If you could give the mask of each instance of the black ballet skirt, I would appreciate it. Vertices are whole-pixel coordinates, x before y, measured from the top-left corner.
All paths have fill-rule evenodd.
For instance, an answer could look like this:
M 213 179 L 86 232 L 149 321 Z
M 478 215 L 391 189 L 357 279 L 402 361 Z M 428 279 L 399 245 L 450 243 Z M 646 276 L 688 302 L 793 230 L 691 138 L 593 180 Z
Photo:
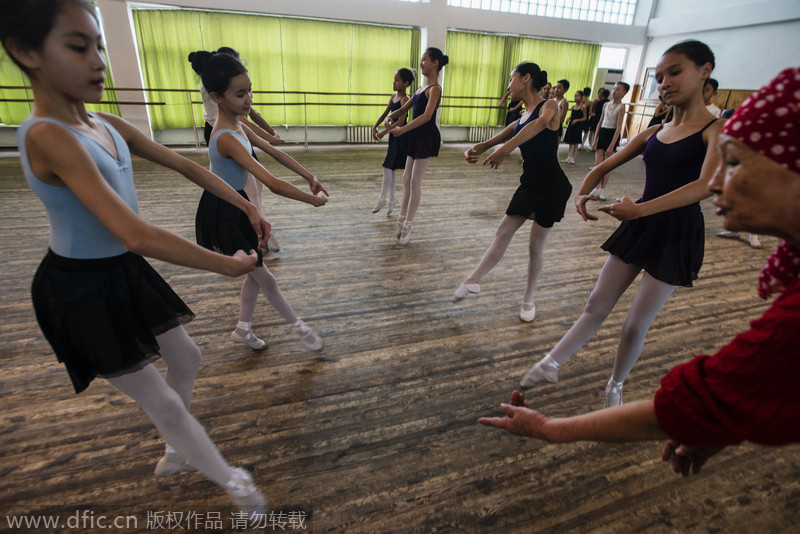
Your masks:
M 583 110 L 572 109 L 570 120 L 570 123 L 563 138 L 563 142 L 567 144 L 579 144 L 582 142 L 583 128 L 587 121 L 583 121 L 576 123 L 574 121 L 580 118 L 583 114 Z
M 507 215 L 516 215 L 531 219 L 544 228 L 550 228 L 564 217 L 567 202 L 571 196 L 572 186 L 561 168 L 556 158 L 552 160 L 530 163 L 526 162 L 522 165 L 524 171 L 520 179 L 520 185 L 515 192 L 506 210 Z M 556 131 L 545 130 L 551 132 L 555 137 Z
M 200 246 L 219 253 L 231 256 L 238 250 L 243 250 L 246 254 L 253 250 L 258 254 L 257 267 L 263 264 L 261 250 L 258 249 L 258 237 L 246 214 L 238 208 L 205 190 L 201 197 L 196 214 L 195 226 L 196 240 Z M 241 196 L 249 201 L 245 191 L 238 191 Z
M 389 135 L 387 153 L 384 161 L 382 167 L 393 170 L 400 169 L 405 169 L 406 161 L 408 153 L 408 137 L 409 133 L 396 137 L 390 134 Z M 393 112 L 400 108 L 402 104 L 401 100 L 396 102 L 392 101 L 390 105 L 390 111 Z
M 699 202 L 686 206 L 623 222 L 602 246 L 603 250 L 615 255 L 627 263 L 639 266 L 656 279 L 671 285 L 690 287 L 697 277 L 703 261 L 705 232 L 704 221 Z M 685 138 L 666 144 L 658 140 L 657 133 L 649 137 L 644 153 L 646 172 L 645 190 L 639 202 L 655 199 L 699 178 L 706 151 L 701 133 L 715 121 L 710 121 L 703 129 Z
M 438 104 L 430 120 L 424 124 L 408 132 L 408 156 L 417 159 L 423 159 L 438 156 L 441 143 L 441 138 L 439 130 L 436 124 L 436 114 L 438 111 Z M 413 104 L 413 117 L 415 118 L 423 114 L 427 106 L 428 99 L 424 91 L 415 94 L 412 98 Z
M 111 378 L 139 370 L 159 357 L 159 347 L 155 337 L 194 319 L 194 315 L 181 299 L 148 263 L 140 256 L 129 252 L 118 256 L 96 259 L 80 259 L 66 258 L 49 251 L 38 267 L 32 283 L 32 300 L 38 322 L 44 335 L 52 347 L 58 360 L 64 364 L 76 393 L 84 391 L 96 376 Z
M 692 287 L 692 281 L 697 279 L 703 261 L 705 232 L 703 214 L 693 205 L 637 219 L 623 222 L 602 246 L 602 249 L 617 256 L 625 262 L 641 267 L 653 277 L 670 285 Z

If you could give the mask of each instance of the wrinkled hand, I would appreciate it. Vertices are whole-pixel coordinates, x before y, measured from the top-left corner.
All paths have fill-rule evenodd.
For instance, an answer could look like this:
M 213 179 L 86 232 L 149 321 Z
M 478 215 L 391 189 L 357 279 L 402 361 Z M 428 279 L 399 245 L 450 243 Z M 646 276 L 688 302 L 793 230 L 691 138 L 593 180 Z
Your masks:
M 540 439 L 547 439 L 545 436 L 544 428 L 549 418 L 538 412 L 528 409 L 523 394 L 515 390 L 512 394 L 509 404 L 501 404 L 501 408 L 506 416 L 502 417 L 489 418 L 485 417 L 478 419 L 478 423 L 487 426 L 503 429 L 515 435 L 528 436 Z
M 636 219 L 640 217 L 639 208 L 637 204 L 627 197 L 616 198 L 617 203 L 601 206 L 597 209 L 604 212 L 621 221 Z
M 584 221 L 595 221 L 599 219 L 594 215 L 589 213 L 587 209 L 587 202 L 593 198 L 589 195 L 577 195 L 574 200 L 577 211 Z
M 497 169 L 507 156 L 509 154 L 501 147 L 496 150 L 484 160 L 483 164 L 486 165 L 488 162 L 491 168 Z
M 230 257 L 233 261 L 230 264 L 230 269 L 225 274 L 231 277 L 237 277 L 247 273 L 253 270 L 258 259 L 257 253 L 253 250 L 246 254 L 243 250 L 238 250 Z
M 680 444 L 675 440 L 668 440 L 666 443 L 662 453 L 662 460 L 672 463 L 672 468 L 675 473 L 680 473 L 685 477 L 691 473 L 695 474 L 699 473 L 702 467 L 710 457 L 718 453 L 726 447 L 722 446 L 709 445 L 705 446 L 685 446 Z

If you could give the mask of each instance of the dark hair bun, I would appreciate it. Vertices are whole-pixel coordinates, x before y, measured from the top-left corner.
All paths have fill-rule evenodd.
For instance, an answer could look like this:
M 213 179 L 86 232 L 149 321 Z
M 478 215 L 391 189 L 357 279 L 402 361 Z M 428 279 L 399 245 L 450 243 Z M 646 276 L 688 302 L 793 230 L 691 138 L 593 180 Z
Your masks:
M 207 63 L 210 58 L 214 53 L 206 51 L 198 51 L 192 52 L 188 55 L 188 61 L 190 62 L 193 69 L 198 75 L 201 75 Z

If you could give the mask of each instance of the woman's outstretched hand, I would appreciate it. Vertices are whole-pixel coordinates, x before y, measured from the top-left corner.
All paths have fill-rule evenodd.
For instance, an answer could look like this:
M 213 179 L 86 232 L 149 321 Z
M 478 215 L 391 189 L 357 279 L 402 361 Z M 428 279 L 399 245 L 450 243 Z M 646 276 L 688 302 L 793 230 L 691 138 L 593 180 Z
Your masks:
M 496 417 L 492 418 L 484 417 L 478 419 L 478 423 L 487 426 L 503 429 L 515 435 L 527 436 L 546 440 L 544 429 L 549 418 L 538 412 L 527 408 L 527 404 L 523 394 L 516 390 L 512 394 L 509 403 L 501 404 L 501 410 L 505 413 L 505 417 Z

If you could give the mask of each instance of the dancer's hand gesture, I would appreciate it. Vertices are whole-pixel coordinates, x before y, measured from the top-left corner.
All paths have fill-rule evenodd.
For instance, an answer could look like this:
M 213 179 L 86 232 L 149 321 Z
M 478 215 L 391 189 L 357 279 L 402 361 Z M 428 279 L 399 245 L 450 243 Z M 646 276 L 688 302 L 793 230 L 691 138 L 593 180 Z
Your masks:
M 580 195 L 580 194 L 576 196 L 574 201 L 576 206 L 577 211 L 584 221 L 588 221 L 590 220 L 595 221 L 599 219 L 588 212 L 587 207 L 587 201 L 594 199 L 589 195 Z
M 616 198 L 616 203 L 598 207 L 598 210 L 604 212 L 621 221 L 636 219 L 640 217 L 639 208 L 637 204 L 627 197 Z

